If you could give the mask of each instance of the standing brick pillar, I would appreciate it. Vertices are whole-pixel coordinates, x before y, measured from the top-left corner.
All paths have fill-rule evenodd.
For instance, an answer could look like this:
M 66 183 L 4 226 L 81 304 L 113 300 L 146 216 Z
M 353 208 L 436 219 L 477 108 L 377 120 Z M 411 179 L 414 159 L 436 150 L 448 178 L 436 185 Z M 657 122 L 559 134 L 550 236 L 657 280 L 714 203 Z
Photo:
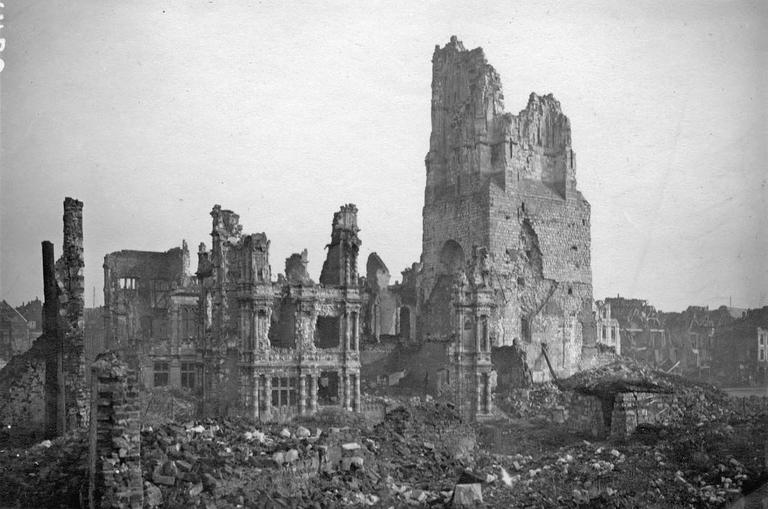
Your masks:
M 89 454 L 89 509 L 99 508 L 140 509 L 143 504 L 143 488 L 140 458 L 140 417 L 136 373 L 128 370 L 127 366 L 111 351 L 98 356 L 91 368 L 92 391 Z
M 66 422 L 66 430 L 86 426 L 88 422 L 89 400 L 88 388 L 86 384 L 86 370 L 84 332 L 84 285 L 83 228 L 82 216 L 83 202 L 67 197 L 64 202 L 62 255 L 56 264 L 56 276 L 59 287 L 59 312 L 63 343 L 61 353 L 63 381 L 64 387 L 59 389 L 65 393 L 64 410 Z

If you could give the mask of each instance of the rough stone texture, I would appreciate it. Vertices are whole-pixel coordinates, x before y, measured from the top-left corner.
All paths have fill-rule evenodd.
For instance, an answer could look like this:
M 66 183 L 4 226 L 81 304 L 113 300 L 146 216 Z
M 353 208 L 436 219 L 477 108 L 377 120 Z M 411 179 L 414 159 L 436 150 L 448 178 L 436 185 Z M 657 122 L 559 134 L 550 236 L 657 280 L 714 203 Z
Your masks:
M 89 508 L 141 508 L 143 504 L 143 483 L 140 456 L 141 443 L 140 430 L 141 426 L 138 394 L 136 384 L 136 374 L 111 351 L 98 356 L 92 367 L 92 416 L 90 427 L 89 466 Z
M 567 421 L 570 431 L 589 434 L 594 437 L 603 438 L 606 436 L 606 430 L 609 429 L 610 422 L 606 422 L 605 415 L 605 409 L 610 411 L 611 406 L 609 401 L 606 405 L 598 396 L 574 393 L 571 398 Z
M 590 206 L 576 188 L 575 157 L 571 147 L 570 123 L 553 96 L 530 95 L 527 107 L 516 116 L 505 113 L 499 75 L 487 62 L 481 48 L 467 51 L 455 37 L 443 48 L 436 48 L 433 58 L 432 131 L 426 163 L 427 179 L 423 217 L 423 243 L 418 300 L 422 338 L 441 339 L 455 334 L 451 290 L 454 275 L 465 270 L 476 246 L 486 249 L 484 261 L 494 305 L 489 318 L 489 335 L 493 346 L 511 345 L 517 337 L 537 378 L 549 377 L 541 355 L 541 343 L 547 343 L 554 370 L 566 376 L 576 369 L 584 344 L 583 323 L 591 320 L 592 292 L 590 254 Z M 593 336 L 586 334 L 587 348 L 592 347 Z
M 626 438 L 633 433 L 639 424 L 659 422 L 669 410 L 671 398 L 661 394 L 637 392 L 621 392 L 602 396 L 574 393 L 571 399 L 567 420 L 569 428 L 573 431 L 587 433 L 599 438 L 609 437 L 619 439 Z
M 332 405 L 355 411 L 360 411 L 360 369 L 359 348 L 361 296 L 358 288 L 357 259 L 360 243 L 357 233 L 357 208 L 351 204 L 342 206 L 334 216 L 328 253 L 318 285 L 314 283 L 306 271 L 308 252 L 293 255 L 286 260 L 286 274 L 272 281 L 269 263 L 269 242 L 265 234 L 243 234 L 238 215 L 217 205 L 213 209 L 212 249 L 208 252 L 202 244 L 198 256 L 198 269 L 203 337 L 200 348 L 204 361 L 204 412 L 218 414 L 246 413 L 250 417 L 262 420 L 283 421 L 297 415 L 315 413 L 322 404 Z
M 86 384 L 83 321 L 83 256 L 82 203 L 69 197 L 64 200 L 62 257 L 54 263 L 53 245 L 47 241 L 42 242 L 44 303 L 43 308 L 43 333 L 24 354 L 13 357 L 0 373 L 0 413 L 4 423 L 15 425 L 33 435 L 43 428 L 49 437 L 62 434 L 69 430 L 84 426 L 89 420 L 89 389 Z
M 83 202 L 66 197 L 64 204 L 64 227 L 63 252 L 55 267 L 59 301 L 58 335 L 61 340 L 61 378 L 60 391 L 64 391 L 64 426 L 59 428 L 59 433 L 75 428 L 84 426 L 88 423 L 89 409 L 89 389 L 86 384 L 86 373 L 84 327 L 84 275 L 82 212 Z
M 33 441 L 42 437 L 45 431 L 46 417 L 45 407 L 46 395 L 45 388 L 46 366 L 45 357 L 48 338 L 42 337 L 37 339 L 28 351 L 13 357 L 9 363 L 0 371 L 0 424 L 4 426 L 12 426 L 9 430 L 11 436 L 20 437 L 28 437 Z
M 364 333 L 378 342 L 382 335 L 393 336 L 398 333 L 399 301 L 397 293 L 391 289 L 389 283 L 391 275 L 387 267 L 375 251 L 369 255 L 366 265 L 366 276 L 364 289 L 367 295 L 366 305 L 364 312 L 366 319 Z

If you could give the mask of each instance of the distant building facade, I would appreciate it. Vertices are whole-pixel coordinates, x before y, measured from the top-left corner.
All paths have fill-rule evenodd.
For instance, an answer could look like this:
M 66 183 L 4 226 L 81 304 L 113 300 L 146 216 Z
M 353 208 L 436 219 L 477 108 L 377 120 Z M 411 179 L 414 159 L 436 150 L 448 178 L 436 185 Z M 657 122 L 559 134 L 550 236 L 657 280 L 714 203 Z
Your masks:
M 596 318 L 595 322 L 597 343 L 614 349 L 615 353 L 621 355 L 621 338 L 619 321 L 612 316 L 610 302 L 600 301 L 595 301 L 595 312 Z
M 189 252 L 185 241 L 182 246 L 165 252 L 156 252 L 125 250 L 106 255 L 104 261 L 104 340 L 106 348 L 120 350 L 129 361 L 140 370 L 140 378 L 145 388 L 171 388 L 197 390 L 202 366 L 198 350 L 199 330 L 199 290 L 196 279 L 189 271 Z
M 8 362 L 12 356 L 22 353 L 30 348 L 32 341 L 29 323 L 25 317 L 15 308 L 4 300 L 0 302 L 0 360 L 4 363 Z

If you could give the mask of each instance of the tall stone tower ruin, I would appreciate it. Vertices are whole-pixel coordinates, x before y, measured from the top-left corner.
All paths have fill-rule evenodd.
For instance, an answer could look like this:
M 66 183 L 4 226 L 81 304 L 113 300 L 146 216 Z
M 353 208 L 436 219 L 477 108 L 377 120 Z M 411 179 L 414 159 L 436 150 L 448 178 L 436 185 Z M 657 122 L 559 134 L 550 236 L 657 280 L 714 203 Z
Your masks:
M 595 343 L 591 323 L 592 281 L 590 257 L 590 205 L 577 189 L 575 156 L 571 146 L 570 122 L 553 96 L 531 94 L 526 107 L 517 115 L 505 112 L 500 78 L 479 47 L 469 52 L 454 36 L 444 48 L 436 47 L 433 57 L 430 148 L 426 158 L 426 179 L 419 303 L 421 337 L 425 340 L 446 340 L 456 335 L 456 311 L 462 307 L 456 296 L 456 288 L 475 288 L 471 274 L 482 268 L 482 288 L 491 287 L 493 298 L 487 325 L 489 341 L 493 346 L 520 345 L 535 376 L 546 378 L 548 370 L 541 350 L 544 343 L 553 369 L 560 374 L 568 374 L 576 368 L 584 348 L 588 349 Z

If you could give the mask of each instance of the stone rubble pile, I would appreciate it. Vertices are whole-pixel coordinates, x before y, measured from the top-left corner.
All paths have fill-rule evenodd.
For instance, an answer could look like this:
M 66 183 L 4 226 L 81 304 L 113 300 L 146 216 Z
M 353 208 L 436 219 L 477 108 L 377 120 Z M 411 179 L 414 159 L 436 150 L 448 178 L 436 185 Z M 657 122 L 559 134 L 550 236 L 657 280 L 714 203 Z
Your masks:
M 404 405 L 389 412 L 383 422 L 373 426 L 350 414 L 322 414 L 286 425 L 255 423 L 237 418 L 144 425 L 141 434 L 141 459 L 145 507 L 203 507 L 207 509 L 247 507 L 384 507 L 721 507 L 768 479 L 763 449 L 756 446 L 768 440 L 768 415 L 762 401 L 738 402 L 719 407 L 707 395 L 694 406 L 681 405 L 682 410 L 699 411 L 671 424 L 643 425 L 627 441 L 593 441 L 568 433 L 565 426 L 550 422 L 500 422 L 471 425 L 461 421 L 453 407 L 433 402 Z M 75 433 L 22 450 L 0 450 L 0 499 L 18 507 L 76 507 L 82 504 L 87 482 L 87 435 Z M 500 431 L 495 434 L 482 431 L 495 427 Z M 485 434 L 497 441 L 486 444 Z

